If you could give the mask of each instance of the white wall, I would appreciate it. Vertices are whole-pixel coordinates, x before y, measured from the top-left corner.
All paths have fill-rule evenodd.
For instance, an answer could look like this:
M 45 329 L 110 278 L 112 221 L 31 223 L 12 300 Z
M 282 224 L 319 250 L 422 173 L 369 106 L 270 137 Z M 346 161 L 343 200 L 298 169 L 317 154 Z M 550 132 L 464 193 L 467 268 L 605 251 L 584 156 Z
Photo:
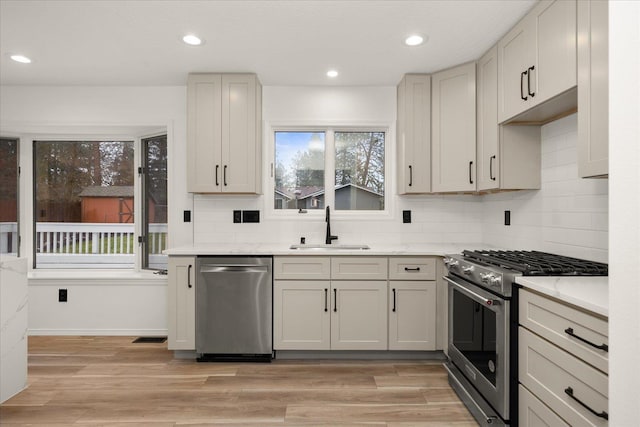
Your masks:
M 608 179 L 578 179 L 577 160 L 577 114 L 569 116 L 543 126 L 541 131 L 542 147 L 541 190 L 499 193 L 483 196 L 483 242 L 509 249 L 532 249 L 608 263 Z M 504 210 L 511 210 L 511 226 L 504 226 Z
M 31 139 L 38 135 L 72 134 L 76 133 L 100 135 L 131 133 L 154 129 L 166 128 L 168 132 L 169 158 L 169 241 L 171 245 L 191 244 L 192 238 L 192 224 L 182 223 L 182 210 L 192 209 L 192 198 L 186 191 L 186 176 L 184 172 L 186 161 L 186 87 L 46 87 L 2 86 L 0 94 L 0 131 L 1 135 L 21 136 L 20 159 L 23 173 L 21 177 L 21 233 L 23 237 L 22 254 L 29 257 L 32 214 Z M 73 273 L 62 279 L 55 273 L 49 274 L 39 269 L 29 280 L 29 329 L 32 334 L 109 334 L 131 335 L 166 333 L 166 278 L 135 273 L 122 276 L 120 272 Z M 60 288 L 68 289 L 68 303 L 59 303 L 56 292 Z
M 637 426 L 640 419 L 639 393 L 640 387 L 640 287 L 640 84 L 638 78 L 640 71 L 640 2 L 611 1 L 610 5 L 609 24 L 610 35 L 609 42 L 610 67 L 609 72 L 609 117 L 610 188 L 610 231 L 609 320 L 610 344 L 609 375 L 609 409 L 611 426 Z
M 387 169 L 390 184 L 388 191 L 390 214 L 367 219 L 337 213 L 333 216 L 332 231 L 339 236 L 342 243 L 399 244 L 419 242 L 434 243 L 489 243 L 512 248 L 535 248 L 606 261 L 607 209 L 606 180 L 577 180 L 575 166 L 575 116 L 547 125 L 543 131 L 543 190 L 479 196 L 466 195 L 396 196 L 394 140 L 396 101 L 395 87 L 265 87 L 263 95 L 264 120 L 267 125 L 338 124 L 384 124 L 390 127 Z M 0 129 L 50 129 L 52 125 L 67 129 L 73 126 L 93 127 L 166 124 L 171 129 L 169 166 L 170 244 L 237 242 L 294 243 L 303 235 L 310 242 L 322 242 L 326 231 L 322 213 L 286 218 L 266 214 L 265 205 L 272 202 L 265 186 L 265 196 L 223 196 L 191 195 L 186 192 L 186 114 L 185 87 L 155 88 L 125 87 L 2 87 L 0 110 Z M 57 302 L 55 292 L 62 283 L 44 279 L 31 279 L 30 298 L 37 309 L 30 315 L 30 328 L 45 333 L 60 331 L 79 331 L 99 333 L 155 332 L 166 328 L 166 294 L 145 284 L 131 292 L 117 279 L 99 283 L 86 279 L 68 284 L 70 302 L 65 305 Z M 257 209 L 261 211 L 261 222 L 257 224 L 232 224 L 233 209 Z M 266 181 L 271 152 L 266 128 L 263 177 Z M 512 227 L 503 227 L 501 223 L 504 208 L 512 211 Z M 193 208 L 193 224 L 182 223 L 182 210 Z M 412 210 L 412 224 L 402 224 L 401 212 L 406 209 Z M 23 187 L 24 201 L 31 198 L 30 185 Z M 86 319 L 89 313 L 99 313 L 92 319 Z M 30 158 L 22 158 L 27 166 Z
M 397 196 L 395 177 L 395 149 L 396 87 L 263 87 L 263 116 L 266 124 L 263 177 L 265 181 L 272 179 L 268 176 L 269 164 L 273 159 L 273 149 L 270 145 L 269 125 L 343 125 L 347 124 L 364 125 L 368 124 L 389 126 L 390 132 L 387 136 L 387 200 L 390 210 L 388 216 L 374 215 L 354 217 L 348 213 L 334 212 L 332 218 L 332 234 L 338 235 L 341 243 L 387 244 L 422 243 L 480 243 L 481 209 L 480 198 L 473 196 Z M 265 183 L 263 196 L 256 197 L 196 195 L 194 199 L 194 238 L 196 243 L 232 243 L 249 242 L 272 243 L 298 243 L 300 236 L 306 236 L 308 244 L 324 242 L 325 225 L 323 212 L 317 212 L 286 217 L 269 215 L 264 207 L 273 203 L 269 188 Z M 257 224 L 233 224 L 231 212 L 235 209 L 261 209 L 261 222 Z M 403 224 L 401 212 L 407 209 L 412 210 L 412 224 Z

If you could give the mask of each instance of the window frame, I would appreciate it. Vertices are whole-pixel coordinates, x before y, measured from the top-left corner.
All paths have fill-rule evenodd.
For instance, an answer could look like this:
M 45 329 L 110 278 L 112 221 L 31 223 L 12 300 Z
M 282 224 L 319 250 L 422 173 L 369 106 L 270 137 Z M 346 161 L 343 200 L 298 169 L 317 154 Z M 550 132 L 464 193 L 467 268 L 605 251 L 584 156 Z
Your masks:
M 395 139 L 394 126 L 389 123 L 361 123 L 315 122 L 307 124 L 293 124 L 285 122 L 279 123 L 274 122 L 265 124 L 267 147 L 269 155 L 265 157 L 266 185 L 265 191 L 268 191 L 268 197 L 264 197 L 264 207 L 267 219 L 288 219 L 297 218 L 316 221 L 320 218 L 324 218 L 325 210 L 307 210 L 303 212 L 293 209 L 275 209 L 274 204 L 275 180 L 275 132 L 325 132 L 325 176 L 324 180 L 325 190 L 325 206 L 330 206 L 333 218 L 340 219 L 374 220 L 389 219 L 393 218 L 394 198 L 391 194 L 395 184 L 395 159 L 391 147 L 395 145 Z M 384 161 L 384 210 L 335 210 L 335 132 L 381 132 L 385 134 Z
M 143 234 L 142 214 L 142 178 L 138 173 L 138 168 L 143 166 L 142 161 L 142 139 L 155 136 L 166 135 L 168 156 L 167 163 L 167 173 L 169 177 L 171 168 L 172 126 L 168 125 L 143 126 L 149 130 L 143 132 L 121 133 L 117 131 L 113 132 L 89 133 L 64 132 L 58 133 L 32 133 L 26 132 L 14 137 L 20 140 L 20 165 L 26 165 L 27 173 L 22 174 L 20 184 L 26 191 L 26 203 L 19 219 L 22 224 L 32 224 L 23 229 L 21 248 L 23 253 L 30 258 L 29 267 L 29 275 L 35 277 L 58 277 L 62 274 L 66 277 L 95 277 L 121 277 L 124 273 L 128 278 L 132 274 L 144 277 L 148 274 L 157 273 L 158 270 L 143 268 L 143 251 L 139 244 L 135 244 L 133 249 L 134 263 L 130 268 L 58 268 L 36 267 L 35 200 L 36 195 L 35 190 L 34 145 L 36 141 L 133 141 L 134 145 L 134 235 L 136 239 Z M 167 246 L 170 241 L 170 233 L 167 233 Z M 134 125 L 139 126 L 142 130 L 143 125 Z
M 19 136 L 5 135 L 0 135 L 0 139 L 14 141 L 16 144 L 16 218 L 17 238 L 17 242 L 13 243 L 17 248 L 15 253 L 0 253 L 0 256 L 15 257 L 20 257 L 22 252 L 22 238 L 21 227 L 22 223 L 21 218 L 21 202 L 22 204 L 21 195 L 21 169 L 20 165 L 21 153 L 21 139 Z
M 168 267 L 168 256 L 164 255 L 167 263 L 166 268 L 155 268 L 149 267 L 149 251 L 148 244 L 149 222 L 149 212 L 147 208 L 148 164 L 148 159 L 146 155 L 146 145 L 145 141 L 164 136 L 165 140 L 167 155 L 167 193 L 169 188 L 168 182 L 169 170 L 169 136 L 167 131 L 162 131 L 139 137 L 139 164 L 138 168 L 141 168 L 142 174 L 137 173 L 140 186 L 139 199 L 140 211 L 140 232 L 136 234 L 141 238 L 138 245 L 140 252 L 138 257 L 140 264 L 140 270 L 155 271 L 166 271 Z M 167 235 L 164 242 L 168 243 L 168 209 L 169 201 L 167 195 Z

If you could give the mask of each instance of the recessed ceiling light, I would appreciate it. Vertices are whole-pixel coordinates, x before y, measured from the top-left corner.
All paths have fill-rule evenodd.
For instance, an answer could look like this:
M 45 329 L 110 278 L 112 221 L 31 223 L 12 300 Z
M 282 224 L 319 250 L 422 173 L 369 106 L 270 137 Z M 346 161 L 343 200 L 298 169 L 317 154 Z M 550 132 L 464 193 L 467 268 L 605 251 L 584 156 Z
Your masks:
M 20 63 L 24 63 L 26 64 L 31 63 L 31 59 L 25 56 L 16 54 L 17 55 L 11 55 L 10 58 L 15 61 Z
M 333 78 L 337 77 L 339 73 L 335 70 L 330 70 L 326 73 L 328 77 Z
M 416 34 L 414 35 L 408 36 L 405 40 L 405 44 L 408 46 L 416 46 L 420 45 L 424 42 L 424 38 L 421 36 Z
M 188 34 L 183 37 L 183 41 L 187 44 L 194 46 L 197 46 L 202 44 L 203 42 L 200 38 L 192 34 Z

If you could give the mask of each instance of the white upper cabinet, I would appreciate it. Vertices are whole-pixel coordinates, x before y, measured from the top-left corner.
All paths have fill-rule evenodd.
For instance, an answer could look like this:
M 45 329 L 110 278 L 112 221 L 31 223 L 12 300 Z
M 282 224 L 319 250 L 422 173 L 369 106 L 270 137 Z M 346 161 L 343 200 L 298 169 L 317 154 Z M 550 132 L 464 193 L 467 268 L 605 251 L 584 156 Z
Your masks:
M 539 126 L 498 126 L 497 87 L 497 48 L 493 46 L 478 62 L 477 100 L 477 190 L 482 191 L 502 189 L 540 189 L 541 150 Z
M 477 69 L 477 168 L 477 190 L 499 189 L 500 178 L 499 163 L 501 159 L 499 155 L 499 131 L 497 114 L 498 110 L 497 103 L 497 72 L 498 66 L 497 49 L 494 45 L 478 62 Z
M 476 183 L 476 63 L 470 63 L 433 74 L 432 81 L 432 192 L 475 191 Z
M 577 10 L 578 32 L 578 163 L 580 177 L 595 177 L 608 176 L 608 20 L 608 1 L 604 0 L 579 1 Z
M 399 194 L 406 194 L 427 193 L 431 191 L 431 75 L 407 74 L 397 86 L 397 124 L 398 188 Z
M 261 193 L 261 86 L 255 74 L 190 74 L 188 80 L 187 137 L 188 165 L 188 191 L 198 193 Z
M 576 0 L 559 0 L 551 1 L 543 0 L 498 42 L 498 114 L 500 123 L 504 122 L 569 90 L 576 87 Z M 528 118 L 542 122 L 569 109 L 575 110 L 575 94 L 566 98 L 558 99 L 544 109 L 540 109 L 539 115 Z

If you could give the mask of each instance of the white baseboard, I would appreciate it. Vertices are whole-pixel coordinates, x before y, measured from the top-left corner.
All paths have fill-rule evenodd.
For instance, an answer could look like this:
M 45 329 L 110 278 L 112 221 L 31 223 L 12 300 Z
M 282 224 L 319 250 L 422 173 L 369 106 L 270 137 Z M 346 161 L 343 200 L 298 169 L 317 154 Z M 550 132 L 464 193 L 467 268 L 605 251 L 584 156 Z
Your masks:
M 28 329 L 28 336 L 167 336 L 167 330 L 165 329 Z

